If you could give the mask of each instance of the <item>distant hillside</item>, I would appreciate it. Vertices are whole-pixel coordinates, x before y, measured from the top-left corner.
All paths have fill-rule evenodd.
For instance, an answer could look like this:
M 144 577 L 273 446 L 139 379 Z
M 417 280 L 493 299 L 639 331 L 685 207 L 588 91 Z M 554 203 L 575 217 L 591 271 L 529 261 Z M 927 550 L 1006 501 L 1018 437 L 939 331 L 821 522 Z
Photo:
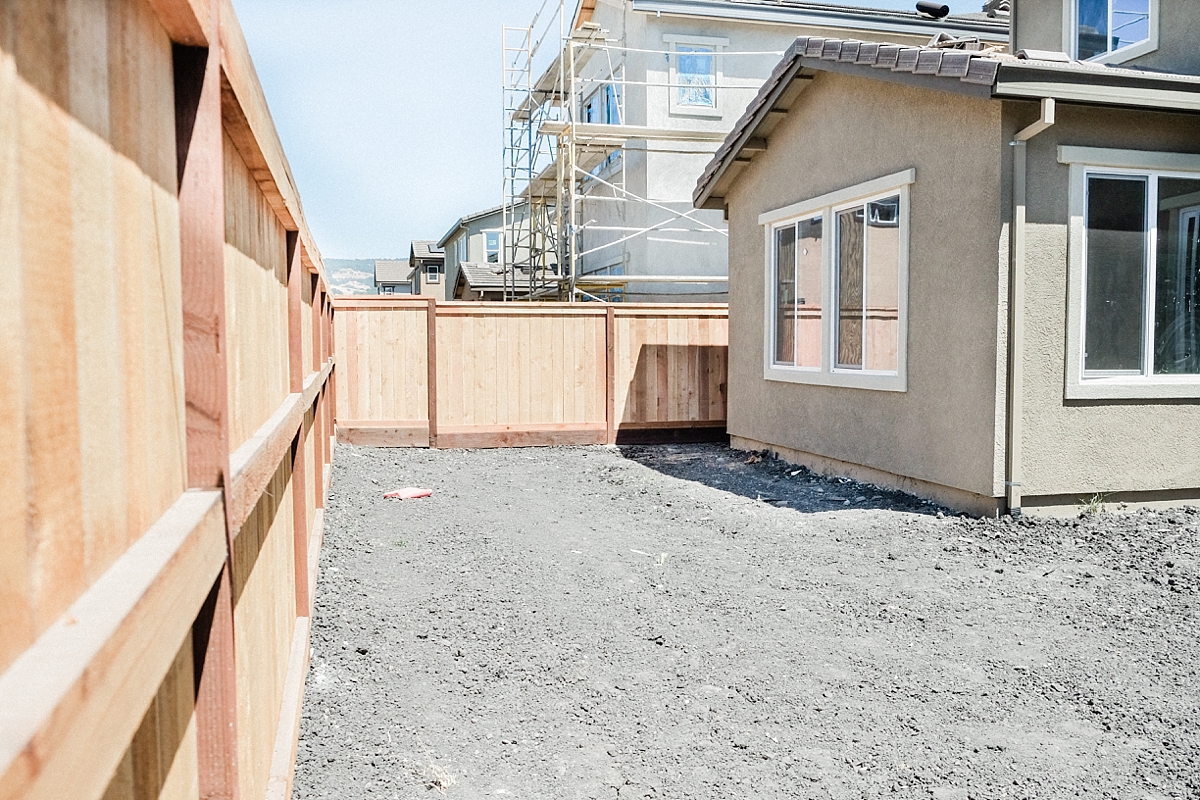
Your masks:
M 329 279 L 331 292 L 335 295 L 377 295 L 374 283 L 374 269 L 375 259 L 326 259 L 324 261 Z

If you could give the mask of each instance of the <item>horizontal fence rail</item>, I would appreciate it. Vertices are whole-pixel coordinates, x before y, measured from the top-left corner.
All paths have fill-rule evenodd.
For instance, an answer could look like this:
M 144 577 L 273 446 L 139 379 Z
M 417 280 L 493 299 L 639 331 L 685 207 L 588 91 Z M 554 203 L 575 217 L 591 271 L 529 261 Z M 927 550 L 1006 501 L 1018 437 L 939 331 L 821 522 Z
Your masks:
M 340 441 L 361 445 L 459 448 L 718 440 L 725 436 L 728 324 L 726 305 L 436 303 L 433 299 L 342 297 L 333 299 L 335 334 L 341 382 L 336 411 L 336 432 Z
M 0 543 L 0 800 L 258 800 L 290 797 L 330 463 L 336 386 L 331 304 L 324 267 L 303 218 L 293 182 L 230 0 L 110 0 L 5 4 L 0 71 L 0 278 L 6 290 L 0 326 Z

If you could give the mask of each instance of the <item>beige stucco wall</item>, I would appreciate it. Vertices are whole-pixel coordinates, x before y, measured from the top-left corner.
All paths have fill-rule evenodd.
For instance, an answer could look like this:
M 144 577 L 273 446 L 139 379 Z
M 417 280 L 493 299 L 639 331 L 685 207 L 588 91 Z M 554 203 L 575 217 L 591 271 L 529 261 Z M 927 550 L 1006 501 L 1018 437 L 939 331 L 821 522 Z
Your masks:
M 730 194 L 730 330 L 729 430 L 732 435 L 986 496 L 1002 494 L 1003 390 L 1004 358 L 997 345 L 1005 320 L 1007 236 L 1001 165 L 1008 149 L 1001 135 L 1001 105 L 997 102 L 821 72 L 771 137 L 769 151 L 755 158 Z M 908 362 L 908 392 L 902 393 L 784 383 L 764 380 L 764 233 L 756 218 L 760 213 L 913 167 L 918 174 L 911 189 Z
M 1138 67 L 1191 74 L 1200 74 L 1200 47 L 1197 42 L 1197 36 L 1200 31 L 1200 3 L 1195 0 L 1159 0 L 1159 48 L 1149 54 L 1122 62 L 1123 66 Z M 1023 49 L 1034 49 L 1071 52 L 1070 40 L 1064 36 L 1064 22 L 1074 0 L 1020 0 L 1014 4 L 1013 21 L 1013 52 Z
M 1200 488 L 1200 401 L 1064 401 L 1068 233 L 1068 167 L 1057 162 L 1057 145 L 1200 153 L 1200 117 L 1059 105 L 1056 125 L 1029 143 L 1029 192 L 1027 246 L 1024 473 L 1025 495 L 1088 495 L 1100 492 L 1139 492 Z M 1009 132 L 1030 121 L 1032 114 L 1026 104 L 1012 104 L 1005 110 Z

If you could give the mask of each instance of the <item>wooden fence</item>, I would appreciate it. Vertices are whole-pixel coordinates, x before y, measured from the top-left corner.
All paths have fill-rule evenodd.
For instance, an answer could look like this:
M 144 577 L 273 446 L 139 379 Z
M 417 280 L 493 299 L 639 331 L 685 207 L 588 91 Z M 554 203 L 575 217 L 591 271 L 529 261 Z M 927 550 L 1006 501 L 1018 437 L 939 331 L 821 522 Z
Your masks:
M 5 291 L 0 323 L 0 694 L 0 800 L 122 800 L 287 797 L 290 786 L 308 652 L 309 620 L 332 444 L 332 314 L 321 260 L 306 227 L 288 167 L 229 0 L 39 0 L 0 3 L 0 278 Z
M 337 436 L 343 442 L 380 446 L 486 447 L 718 439 L 725 433 L 728 317 L 725 305 L 657 305 L 436 303 L 429 299 L 344 297 L 333 300 L 340 384 L 337 402 Z

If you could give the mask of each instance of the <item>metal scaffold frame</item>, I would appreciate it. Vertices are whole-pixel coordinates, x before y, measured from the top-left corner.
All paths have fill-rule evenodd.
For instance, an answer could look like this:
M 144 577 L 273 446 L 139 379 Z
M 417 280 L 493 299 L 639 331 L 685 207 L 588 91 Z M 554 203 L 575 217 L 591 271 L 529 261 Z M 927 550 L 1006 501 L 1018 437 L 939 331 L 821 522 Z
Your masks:
M 697 219 L 697 209 L 679 210 L 629 191 L 626 181 L 626 152 L 635 149 L 686 153 L 715 151 L 726 134 L 722 131 L 665 129 L 630 125 L 626 115 L 627 86 L 678 88 L 685 84 L 628 79 L 629 56 L 670 57 L 672 51 L 631 48 L 591 21 L 575 25 L 575 0 L 545 0 L 529 26 L 503 26 L 503 225 L 501 257 L 506 300 L 619 300 L 628 282 L 713 284 L 728 281 L 724 276 L 581 274 L 581 258 L 657 231 L 728 235 L 725 229 Z M 649 225 L 602 224 L 586 216 L 585 203 L 616 205 L 620 221 L 631 203 L 655 209 L 666 218 Z M 586 118 L 587 102 L 602 95 L 606 119 L 599 122 Z M 582 236 L 586 231 L 616 235 L 585 249 Z M 757 86 L 718 86 L 714 81 L 712 91 L 757 91 Z M 721 52 L 721 57 L 782 55 L 774 52 Z M 593 59 L 604 59 L 600 72 L 583 73 Z M 539 57 L 546 45 L 558 47 L 553 56 Z M 631 139 L 647 143 L 641 147 L 630 147 Z M 548 62 L 540 72 L 536 66 Z

